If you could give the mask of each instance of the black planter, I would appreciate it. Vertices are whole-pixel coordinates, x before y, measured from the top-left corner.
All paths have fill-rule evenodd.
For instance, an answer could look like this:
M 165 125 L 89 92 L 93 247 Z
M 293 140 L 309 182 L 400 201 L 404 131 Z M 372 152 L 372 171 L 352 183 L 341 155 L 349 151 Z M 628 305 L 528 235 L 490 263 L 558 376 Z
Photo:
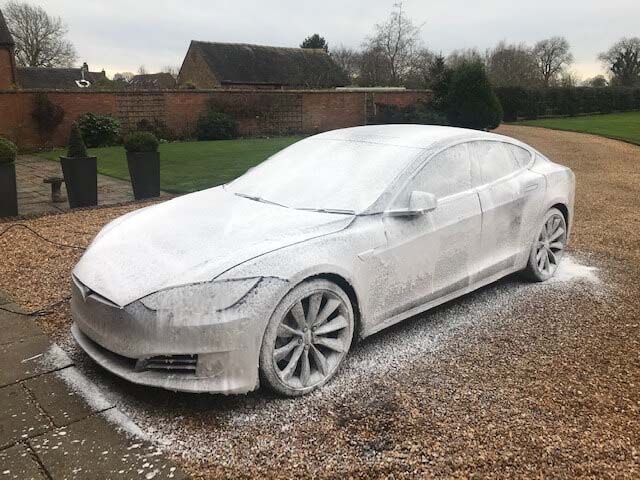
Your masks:
M 17 191 L 16 186 L 15 163 L 11 162 L 12 163 L 0 163 L 0 217 L 18 216 Z
M 160 196 L 160 158 L 158 152 L 127 152 L 126 156 L 134 194 L 136 200 Z
M 85 207 L 97 205 L 97 157 L 86 157 L 80 158 L 60 157 L 69 204 L 71 208 Z

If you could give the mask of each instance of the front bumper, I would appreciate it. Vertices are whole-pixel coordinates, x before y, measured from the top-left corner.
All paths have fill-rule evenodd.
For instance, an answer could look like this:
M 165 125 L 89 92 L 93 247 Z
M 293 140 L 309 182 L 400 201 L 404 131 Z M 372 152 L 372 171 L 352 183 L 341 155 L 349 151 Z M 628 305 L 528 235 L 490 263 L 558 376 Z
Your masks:
M 264 330 L 286 282 L 278 279 L 269 279 L 263 282 L 242 303 L 227 311 L 202 314 L 195 318 L 192 310 L 184 314 L 160 315 L 137 301 L 122 308 L 95 294 L 82 293 L 83 286 L 74 279 L 71 303 L 71 311 L 74 322 L 72 333 L 80 347 L 97 363 L 114 374 L 134 383 L 177 391 L 233 394 L 250 392 L 258 387 L 258 373 L 259 353 Z M 159 356 L 190 356 L 198 360 L 191 369 L 148 369 L 140 367 Z

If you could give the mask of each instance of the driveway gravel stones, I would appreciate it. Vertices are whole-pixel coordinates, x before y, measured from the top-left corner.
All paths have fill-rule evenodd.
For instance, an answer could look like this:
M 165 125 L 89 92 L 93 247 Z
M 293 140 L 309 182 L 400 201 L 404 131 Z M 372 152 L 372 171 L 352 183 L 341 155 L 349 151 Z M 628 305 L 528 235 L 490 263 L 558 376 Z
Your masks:
M 52 313 L 36 320 L 57 339 L 82 372 L 100 385 L 107 399 L 134 420 L 144 433 L 196 478 L 300 477 L 489 478 L 640 478 L 640 243 L 638 212 L 640 201 L 639 147 L 588 135 L 505 125 L 498 132 L 517 137 L 573 169 L 577 177 L 576 219 L 569 253 L 552 283 L 532 284 L 513 276 L 388 329 L 355 346 L 343 369 L 331 383 L 309 396 L 289 401 L 262 391 L 241 397 L 179 394 L 133 386 L 100 370 L 78 350 L 68 336 L 69 314 L 66 302 L 52 309 Z M 24 308 L 37 308 L 69 295 L 68 275 L 80 252 L 43 243 L 25 231 L 15 230 L 0 239 L 0 246 L 7 261 L 0 264 L 0 287 L 9 290 Z M 39 218 L 27 224 L 57 242 L 86 245 L 103 224 L 135 206 L 129 206 Z

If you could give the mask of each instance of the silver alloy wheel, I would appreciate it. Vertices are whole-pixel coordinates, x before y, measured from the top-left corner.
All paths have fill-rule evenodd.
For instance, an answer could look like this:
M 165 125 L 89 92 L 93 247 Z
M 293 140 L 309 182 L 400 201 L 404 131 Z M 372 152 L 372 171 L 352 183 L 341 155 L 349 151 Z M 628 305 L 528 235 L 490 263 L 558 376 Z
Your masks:
M 538 271 L 545 277 L 551 277 L 557 269 L 565 247 L 566 241 L 566 224 L 563 216 L 559 213 L 553 213 L 546 221 L 543 225 L 536 243 L 535 260 Z
M 352 336 L 351 313 L 343 299 L 330 290 L 318 290 L 296 301 L 282 318 L 277 328 L 272 358 L 275 371 L 281 382 L 293 390 L 307 389 L 324 382 L 334 373 L 349 349 Z

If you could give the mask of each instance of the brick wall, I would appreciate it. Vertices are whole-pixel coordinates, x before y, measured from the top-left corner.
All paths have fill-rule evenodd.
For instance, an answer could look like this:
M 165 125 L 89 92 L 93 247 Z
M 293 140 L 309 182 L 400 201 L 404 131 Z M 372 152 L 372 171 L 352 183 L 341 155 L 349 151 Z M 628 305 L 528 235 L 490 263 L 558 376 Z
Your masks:
M 430 100 L 430 91 L 377 92 L 347 91 L 256 91 L 234 90 L 176 90 L 157 92 L 99 92 L 93 91 L 71 92 L 52 91 L 46 93 L 52 102 L 62 107 L 65 112 L 64 120 L 49 139 L 42 139 L 31 116 L 34 105 L 35 92 L 19 91 L 0 91 L 0 136 L 11 139 L 23 149 L 38 148 L 44 146 L 61 146 L 66 144 L 71 124 L 80 116 L 87 112 L 110 114 L 120 118 L 124 127 L 133 127 L 141 118 L 162 120 L 174 135 L 188 137 L 193 131 L 198 118 L 209 102 L 213 102 L 218 110 L 227 112 L 238 120 L 241 135 L 272 135 L 292 133 L 314 133 L 333 129 L 366 124 L 373 119 L 377 103 L 405 106 L 421 100 Z

